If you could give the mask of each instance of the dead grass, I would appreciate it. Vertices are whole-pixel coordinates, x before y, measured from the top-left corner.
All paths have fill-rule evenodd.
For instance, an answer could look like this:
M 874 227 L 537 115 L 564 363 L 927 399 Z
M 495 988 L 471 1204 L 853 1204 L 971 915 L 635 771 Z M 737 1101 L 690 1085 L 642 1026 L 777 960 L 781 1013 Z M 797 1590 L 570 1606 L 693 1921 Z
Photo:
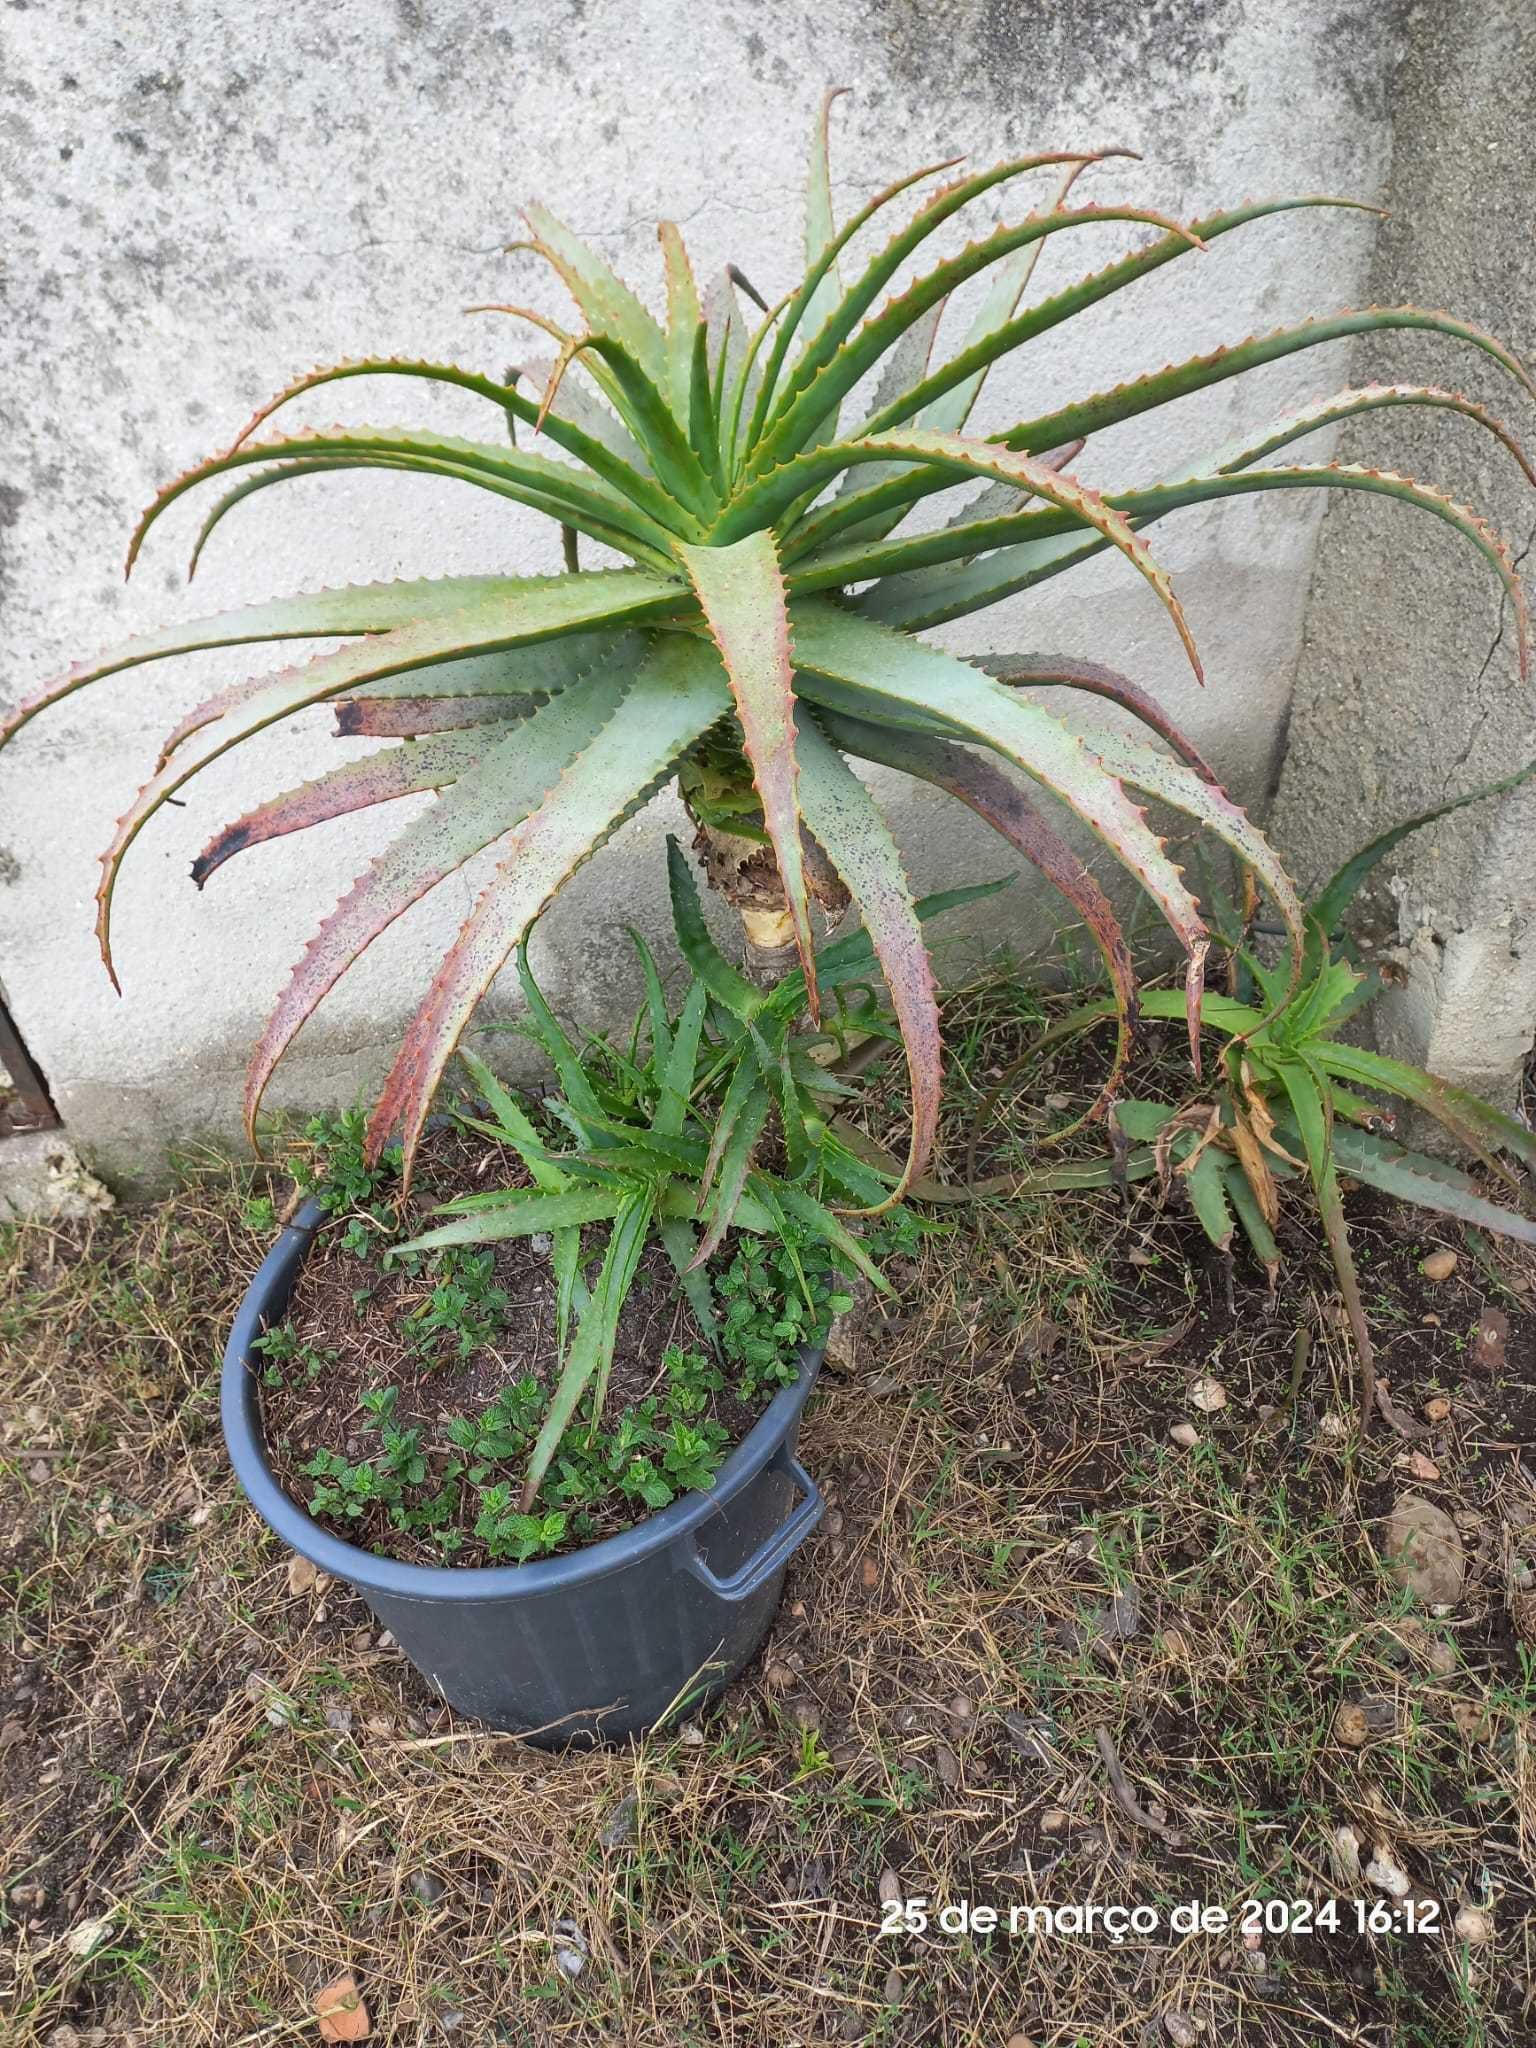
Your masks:
M 313 1994 L 345 1967 L 358 1974 L 379 2042 L 413 2044 L 1005 2043 L 1018 2034 L 1042 2048 L 1196 2041 L 1512 2048 L 1533 2038 L 1533 1660 L 1518 1627 L 1536 1550 L 1529 1444 L 1536 1394 L 1528 1276 L 1499 1254 L 1512 1330 L 1503 1377 L 1478 1373 L 1463 1344 L 1491 1281 L 1465 1257 L 1428 1327 L 1409 1281 L 1420 1249 L 1459 1238 L 1371 1213 L 1360 1228 L 1391 1385 L 1405 1405 L 1450 1396 L 1429 1494 L 1459 1517 L 1471 1563 L 1465 1595 L 1445 1617 L 1418 1610 L 1386 1575 L 1381 1520 L 1404 1485 L 1405 1442 L 1383 1426 L 1361 1445 L 1350 1416 L 1352 1375 L 1316 1246 L 1293 1218 L 1291 1274 L 1272 1314 L 1257 1275 L 1239 1271 L 1233 1318 L 1187 1219 L 1103 1197 L 966 1209 L 905 1277 L 898 1314 L 865 1327 L 859 1369 L 827 1386 L 802 1445 L 835 1506 L 796 1564 L 768 1653 L 701 1723 L 623 1751 L 552 1759 L 441 1711 L 343 1587 L 301 1589 L 228 1478 L 216 1430 L 216 1357 L 261 1242 L 241 1221 L 242 1175 L 205 1161 L 176 1202 L 72 1232 L 20 1232 L 0 1259 L 0 1385 L 7 1596 L 0 1678 L 5 2003 L 14 2043 L 254 2044 L 317 2040 Z M 1344 1824 L 1444 1908 L 1434 1936 L 1314 1935 L 1177 1935 L 880 1934 L 882 1878 L 934 1903 L 1157 1906 L 1385 1896 L 1337 1863 Z M 962 1145 L 968 1093 L 1023 1040 L 1035 1003 L 993 983 L 950 1004 L 959 1060 L 947 1140 Z M 1444 1930 L 1463 1905 L 1486 1910 L 1495 1938 L 1472 1946 Z M 1187 1394 L 1197 1371 L 1223 1379 L 1229 1406 L 1199 1417 Z M 86 1920 L 111 1920 L 102 1946 L 82 1960 L 66 1940 Z M 1296 1327 L 1312 1333 L 1306 1378 L 1287 1400 Z M 1339 1707 L 1368 1705 L 1365 1745 L 1342 1740 Z M 1199 1446 L 1170 1445 L 1170 1420 L 1197 1422 Z

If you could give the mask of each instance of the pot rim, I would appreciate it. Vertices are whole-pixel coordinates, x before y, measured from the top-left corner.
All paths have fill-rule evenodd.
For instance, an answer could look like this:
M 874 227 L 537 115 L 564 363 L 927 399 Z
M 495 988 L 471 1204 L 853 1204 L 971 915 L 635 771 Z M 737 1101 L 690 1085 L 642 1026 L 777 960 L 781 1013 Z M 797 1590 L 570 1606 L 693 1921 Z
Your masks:
M 260 1387 L 252 1356 L 253 1341 L 282 1311 L 326 1212 L 311 1198 L 282 1230 L 251 1281 L 227 1340 L 221 1376 L 221 1417 L 226 1444 L 236 1475 L 253 1506 L 277 1535 L 321 1569 L 360 1590 L 405 1598 L 475 1602 L 552 1593 L 606 1576 L 685 1539 L 746 1487 L 765 1467 L 788 1436 L 808 1398 L 822 1360 L 823 1346 L 802 1346 L 797 1379 L 777 1393 L 752 1428 L 724 1461 L 711 1489 L 694 1491 L 625 1530 L 569 1554 L 519 1564 L 426 1566 L 377 1555 L 325 1530 L 280 1486 L 267 1456 L 260 1416 Z

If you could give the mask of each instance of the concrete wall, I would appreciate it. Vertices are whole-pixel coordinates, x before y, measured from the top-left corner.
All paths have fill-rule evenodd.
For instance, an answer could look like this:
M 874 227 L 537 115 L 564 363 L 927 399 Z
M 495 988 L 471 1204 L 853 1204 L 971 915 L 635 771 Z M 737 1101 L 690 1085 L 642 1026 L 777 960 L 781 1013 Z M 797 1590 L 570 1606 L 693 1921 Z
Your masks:
M 1325 519 L 1273 831 L 1301 877 L 1316 882 L 1374 833 L 1458 793 L 1509 775 L 1536 756 L 1532 690 L 1519 679 L 1510 609 L 1485 563 L 1450 530 L 1381 498 L 1336 497 Z M 1526 0 L 1446 0 L 1413 9 L 1393 88 L 1394 140 L 1388 204 L 1370 279 L 1373 301 L 1445 307 L 1494 331 L 1530 361 L 1536 342 L 1536 265 L 1532 265 L 1532 109 L 1536 104 L 1536 14 Z M 1405 843 L 1383 867 L 1367 909 L 1401 975 L 1374 1016 L 1383 1046 L 1508 1102 L 1536 1025 L 1536 783 L 1446 819 Z M 1475 428 L 1432 412 L 1367 415 L 1340 453 L 1424 479 L 1486 514 L 1527 569 L 1536 531 L 1532 491 L 1509 454 Z M 1486 402 L 1531 446 L 1531 400 L 1493 363 L 1448 342 L 1389 335 L 1359 347 L 1351 378 L 1446 382 Z
M 846 208 L 912 164 L 964 150 L 981 162 L 1031 145 L 1117 143 L 1142 151 L 1144 163 L 1094 174 L 1091 191 L 1185 212 L 1248 193 L 1318 189 L 1376 196 L 1387 164 L 1388 32 L 1379 12 L 1336 0 L 1167 0 L 1155 7 L 988 5 L 979 0 L 763 0 L 701 9 L 694 0 L 338 1 L 270 10 L 209 0 L 122 0 L 111 8 L 13 8 L 4 15 L 4 173 L 14 204 L 5 320 L 7 432 L 0 702 L 131 630 L 278 592 L 382 575 L 557 567 L 550 532 L 491 498 L 422 480 L 318 479 L 263 496 L 218 537 L 192 594 L 181 578 L 193 510 L 169 517 L 126 590 L 118 571 L 132 519 L 156 485 L 224 442 L 254 404 L 299 368 L 354 353 L 447 356 L 498 372 L 517 355 L 521 331 L 460 317 L 478 299 L 560 300 L 531 256 L 505 253 L 523 196 L 540 195 L 656 296 L 655 218 L 676 217 L 704 268 L 736 259 L 771 297 L 795 274 L 804 134 L 825 84 L 853 85 L 836 118 L 836 195 Z M 88 929 L 97 853 L 175 716 L 247 663 L 205 657 L 128 676 L 75 699 L 0 758 L 0 981 L 77 1140 L 100 1171 L 122 1179 L 184 1134 L 232 1131 L 244 1054 L 304 939 L 389 829 L 376 814 L 254 851 L 195 894 L 186 867 L 215 824 L 338 755 L 317 714 L 222 765 L 144 835 L 120 889 L 117 943 L 126 996 L 112 997 Z M 1070 649 L 1121 665 L 1169 699 L 1247 797 L 1271 787 L 1297 658 L 1321 501 L 1275 496 L 1171 521 L 1158 536 L 1202 644 L 1211 684 L 1197 702 L 1165 616 L 1124 565 L 1098 562 L 956 632 L 954 645 Z M 988 423 L 1361 294 L 1373 236 L 1368 217 L 1334 213 L 1266 222 L 1170 268 L 993 379 Z M 344 1100 L 377 1075 L 438 949 L 472 897 L 472 876 L 403 920 L 346 981 L 287 1066 L 274 1102 Z M 556 905 L 541 940 L 552 994 L 589 1018 L 633 994 L 618 928 L 658 924 L 662 834 L 676 814 L 661 802 Z M 1325 387 L 1333 362 L 1295 361 L 1103 439 L 1083 474 L 1147 479 Z M 946 802 L 898 792 L 893 811 L 920 886 L 1009 866 Z M 456 420 L 415 385 L 326 393 L 309 418 Z M 1041 284 L 1098 266 L 1140 233 L 1105 227 L 1046 257 Z M 1023 936 L 1049 929 L 1055 912 L 1020 889 L 1012 900 Z

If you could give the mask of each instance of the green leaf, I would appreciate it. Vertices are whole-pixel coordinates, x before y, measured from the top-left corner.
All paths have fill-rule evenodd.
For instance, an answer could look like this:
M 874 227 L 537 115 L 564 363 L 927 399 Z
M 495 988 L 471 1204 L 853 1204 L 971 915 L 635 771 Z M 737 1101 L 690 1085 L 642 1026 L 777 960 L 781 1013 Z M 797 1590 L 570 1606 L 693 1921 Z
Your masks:
M 699 895 L 685 857 L 675 837 L 669 834 L 667 843 L 670 898 L 675 932 L 680 950 L 693 973 L 731 1014 L 744 1019 L 756 1014 L 765 1000 L 763 993 L 744 978 L 719 952 L 705 924 Z
M 575 1227 L 610 1218 L 617 1214 L 622 1198 L 611 1191 L 571 1191 L 557 1195 L 528 1195 L 527 1199 L 507 1201 L 503 1206 L 461 1215 L 391 1249 L 391 1255 L 416 1253 L 453 1245 L 498 1242 L 517 1237 Z
M 727 674 L 767 832 L 775 856 L 804 972 L 812 977 L 815 950 L 802 859 L 794 734 L 794 694 L 787 603 L 773 534 L 762 529 L 729 545 L 679 546 Z
M 1213 1146 L 1207 1146 L 1182 1175 L 1195 1213 L 1206 1235 L 1218 1251 L 1229 1251 L 1234 1227 L 1233 1213 L 1227 1199 L 1226 1183 L 1220 1156 Z
M 697 1065 L 699 1040 L 709 993 L 703 981 L 695 981 L 690 988 L 678 1020 L 671 1048 L 665 1065 L 653 1128 L 659 1135 L 676 1135 L 682 1131 L 689 1107 Z
M 546 1194 L 557 1195 L 569 1191 L 570 1183 L 566 1175 L 550 1158 L 546 1147 L 521 1105 L 483 1060 L 466 1048 L 461 1048 L 459 1056 L 484 1100 L 488 1103 L 500 1132 L 528 1168 L 538 1188 Z
M 529 927 L 561 884 L 671 773 L 679 756 L 729 708 L 730 699 L 711 650 L 685 636 L 661 636 L 647 663 L 608 723 L 510 837 L 510 851 L 468 918 L 439 970 L 428 998 L 412 1021 L 370 1123 L 368 1145 L 375 1158 L 398 1124 L 402 1132 L 402 1166 L 406 1179 L 441 1074 L 477 1004 Z
M 1335 1149 L 1339 1165 L 1347 1173 L 1397 1199 L 1404 1200 L 1528 1244 L 1536 1244 L 1536 1221 L 1484 1198 L 1469 1177 L 1443 1162 L 1412 1152 L 1377 1135 L 1340 1126 L 1335 1129 Z
M 570 762 L 595 740 L 623 701 L 623 674 L 591 681 L 579 692 L 559 695 L 516 731 L 486 748 L 480 762 L 450 787 L 430 810 L 415 818 L 338 903 L 305 948 L 254 1051 L 245 1081 L 245 1125 L 254 1142 L 255 1121 L 269 1077 L 295 1036 L 339 978 L 398 916 L 446 877 L 529 815 Z
M 796 746 L 800 762 L 802 803 L 807 823 L 849 889 L 869 933 L 901 1027 L 911 1082 L 913 1114 L 906 1168 L 896 1189 L 877 1206 L 888 1207 L 901 1199 L 930 1156 L 937 1128 L 942 1072 L 940 1024 L 934 978 L 907 879 L 894 839 L 873 798 L 803 707 L 798 720 Z
M 1453 1136 L 1479 1154 L 1490 1167 L 1512 1182 L 1511 1173 L 1492 1154 L 1506 1149 L 1527 1165 L 1536 1165 L 1536 1136 L 1527 1127 L 1470 1093 L 1410 1065 L 1340 1041 L 1323 1039 L 1309 1049 L 1322 1070 L 1361 1087 L 1381 1090 L 1414 1104 L 1440 1122 Z

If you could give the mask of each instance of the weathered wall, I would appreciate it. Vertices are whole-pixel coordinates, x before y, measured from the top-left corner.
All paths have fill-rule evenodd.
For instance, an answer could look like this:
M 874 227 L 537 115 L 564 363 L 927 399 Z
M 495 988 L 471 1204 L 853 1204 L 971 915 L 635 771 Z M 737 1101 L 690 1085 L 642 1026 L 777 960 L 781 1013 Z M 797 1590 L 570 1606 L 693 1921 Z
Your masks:
M 1273 832 L 1301 878 L 1316 882 L 1375 833 L 1448 797 L 1510 774 L 1536 756 L 1532 693 L 1518 678 L 1513 624 L 1496 580 L 1465 540 L 1381 497 L 1336 497 L 1324 522 Z M 1370 283 L 1375 302 L 1446 307 L 1500 335 L 1529 361 L 1536 341 L 1536 266 L 1531 265 L 1532 109 L 1536 104 L 1536 14 L 1526 0 L 1446 0 L 1412 10 L 1393 87 L 1394 146 L 1387 204 Z M 1383 1047 L 1509 1101 L 1536 1024 L 1536 783 L 1451 816 L 1404 843 L 1378 872 L 1374 920 L 1403 976 L 1373 1015 Z M 1506 451 L 1476 429 L 1438 413 L 1396 411 L 1366 416 L 1340 454 L 1418 477 L 1486 513 L 1527 568 L 1536 530 L 1530 486 Z M 1421 337 L 1381 336 L 1359 346 L 1350 379 L 1440 381 L 1482 399 L 1530 444 L 1531 401 L 1497 366 L 1462 346 Z
M 733 258 L 772 294 L 794 273 L 804 133 L 826 83 L 855 87 L 836 119 L 838 197 L 852 204 L 912 164 L 963 150 L 982 161 L 1044 140 L 1128 144 L 1145 157 L 1093 186 L 1181 212 L 1245 193 L 1315 189 L 1376 195 L 1386 162 L 1386 25 L 1346 0 L 1171 0 L 1145 8 L 909 0 L 760 0 L 701 9 L 691 0 L 541 0 L 514 8 L 446 0 L 306 0 L 276 11 L 203 0 L 121 0 L 113 8 L 13 8 L 4 15 L 5 179 L 13 192 L 3 402 L 9 416 L 0 701 L 130 630 L 279 591 L 387 575 L 557 566 L 550 536 L 497 500 L 422 480 L 318 479 L 260 497 L 220 534 L 190 595 L 180 574 L 193 511 L 168 518 L 126 590 L 118 570 L 131 521 L 155 485 L 219 445 L 256 402 L 300 367 L 357 352 L 448 356 L 499 372 L 518 352 L 519 330 L 460 317 L 478 299 L 559 301 L 531 256 L 505 253 L 523 196 L 539 194 L 653 290 L 656 217 L 677 217 L 705 267 Z M 126 996 L 112 997 L 89 936 L 94 858 L 176 714 L 245 664 L 207 657 L 125 677 L 75 699 L 0 757 L 0 980 L 78 1141 L 104 1172 L 122 1177 L 182 1133 L 232 1129 L 244 1052 L 306 935 L 389 829 L 378 817 L 336 824 L 234 861 L 200 899 L 186 879 L 189 856 L 252 796 L 312 774 L 317 715 L 207 776 L 141 840 L 119 893 L 118 950 Z M 1098 562 L 956 633 L 956 645 L 1063 648 L 1115 662 L 1167 696 L 1246 795 L 1270 786 L 1296 660 L 1320 501 L 1276 496 L 1169 522 L 1159 537 L 1203 646 L 1211 685 L 1197 703 L 1165 617 L 1124 565 Z M 1373 231 L 1367 216 L 1332 213 L 1263 223 L 1167 270 L 994 379 L 986 405 L 993 424 L 1052 394 L 1081 391 L 1359 294 Z M 382 940 L 302 1041 L 274 1101 L 344 1099 L 377 1073 L 434 953 L 469 900 L 473 879 L 452 883 Z M 553 994 L 591 1016 L 632 994 L 619 926 L 658 924 L 661 835 L 675 815 L 661 803 L 561 899 L 540 941 Z M 1105 439 L 1083 473 L 1149 477 L 1323 387 L 1324 368 L 1303 358 Z M 921 886 L 1008 865 L 944 803 L 901 795 L 894 812 Z M 309 418 L 458 418 L 412 385 L 329 392 Z M 1139 234 L 1106 227 L 1048 255 L 1041 282 L 1098 266 Z M 1050 925 L 1021 889 L 1012 899 L 1024 933 Z

